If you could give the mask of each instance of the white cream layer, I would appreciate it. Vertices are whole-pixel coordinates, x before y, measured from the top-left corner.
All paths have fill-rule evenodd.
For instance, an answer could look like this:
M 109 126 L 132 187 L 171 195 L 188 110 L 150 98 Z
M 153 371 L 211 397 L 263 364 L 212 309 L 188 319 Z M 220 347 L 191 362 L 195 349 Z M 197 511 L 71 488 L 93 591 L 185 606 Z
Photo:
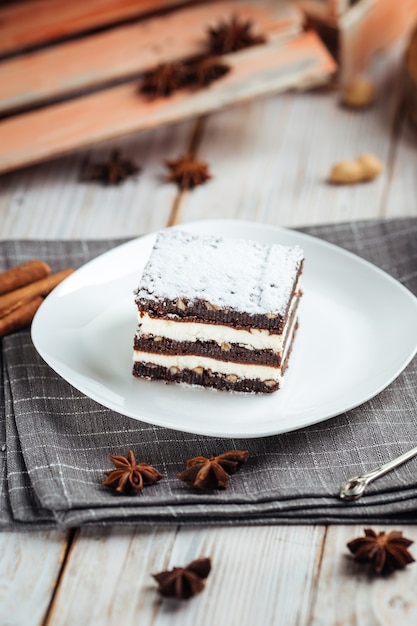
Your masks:
M 206 357 L 190 355 L 169 355 L 143 352 L 135 350 L 133 360 L 139 362 L 162 366 L 166 368 L 176 367 L 180 370 L 185 369 L 193 370 L 195 368 L 202 367 L 207 370 L 225 375 L 235 375 L 241 379 L 249 379 L 272 380 L 279 382 L 282 380 L 281 369 L 277 367 L 222 361 Z
M 238 363 L 230 361 L 223 361 L 197 355 L 171 355 L 152 353 L 134 350 L 133 357 L 134 362 L 148 363 L 165 367 L 166 368 L 175 367 L 179 369 L 193 369 L 199 367 L 225 375 L 234 374 L 240 379 L 274 380 L 281 384 L 283 379 L 280 366 L 269 366 L 256 364 Z M 288 331 L 294 335 L 297 319 L 295 315 Z M 286 345 L 282 358 L 284 364 L 288 350 L 291 346 L 292 342 L 290 339 Z
M 213 341 L 219 345 L 223 343 L 232 344 L 238 344 L 250 350 L 271 350 L 277 354 L 281 353 L 288 330 L 288 325 L 284 328 L 284 332 L 280 335 L 270 333 L 268 330 L 254 328 L 249 330 L 237 329 L 230 326 L 222 325 L 153 318 L 146 313 L 142 312 L 138 315 L 139 324 L 137 332 L 138 336 L 148 335 L 157 336 L 180 342 Z M 290 320 L 297 304 L 298 298 L 293 296 L 288 317 Z

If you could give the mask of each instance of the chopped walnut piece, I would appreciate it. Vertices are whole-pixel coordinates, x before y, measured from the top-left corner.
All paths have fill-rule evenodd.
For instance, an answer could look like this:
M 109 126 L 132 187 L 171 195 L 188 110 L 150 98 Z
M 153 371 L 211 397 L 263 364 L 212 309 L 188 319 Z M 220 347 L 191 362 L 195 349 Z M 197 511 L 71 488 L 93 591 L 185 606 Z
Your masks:
M 181 298 L 177 298 L 176 300 L 176 304 L 177 308 L 183 311 L 186 310 L 186 305 L 182 299 Z

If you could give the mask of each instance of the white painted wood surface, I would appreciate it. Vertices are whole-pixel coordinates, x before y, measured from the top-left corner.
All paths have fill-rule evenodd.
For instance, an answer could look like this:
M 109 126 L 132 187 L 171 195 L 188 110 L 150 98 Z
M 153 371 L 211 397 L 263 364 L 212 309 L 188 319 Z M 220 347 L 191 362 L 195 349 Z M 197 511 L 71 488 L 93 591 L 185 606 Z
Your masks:
M 0 238 L 88 238 L 127 237 L 157 229 L 168 224 L 174 204 L 178 221 L 223 217 L 259 221 L 285 226 L 293 226 L 376 217 L 417 216 L 416 138 L 406 124 L 394 122 L 400 96 L 398 54 L 391 60 L 380 58 L 373 69 L 381 92 L 377 107 L 361 114 L 340 109 L 336 90 L 274 96 L 214 114 L 202 121 L 196 154 L 209 162 L 214 179 L 191 193 L 179 195 L 174 185 L 164 183 L 164 159 L 182 154 L 189 147 L 197 121 L 191 121 L 125 138 L 116 144 L 143 167 L 139 177 L 113 189 L 79 182 L 79 174 L 87 153 L 80 153 L 0 177 Z M 70 543 L 61 531 L 0 534 L 0 625 L 5 626 L 69 626 L 78 625 L 169 626 L 177 624 L 260 626 L 407 626 L 417 623 L 416 594 L 417 564 L 389 578 L 370 578 L 349 558 L 346 543 L 363 532 L 363 526 L 276 526 L 220 528 L 99 528 L 78 530 Z M 164 568 L 184 564 L 201 555 L 213 556 L 213 569 L 203 594 L 181 605 L 160 600 L 150 574 Z M 333 161 L 354 156 L 363 151 L 374 151 L 385 163 L 384 173 L 376 182 L 354 187 L 329 187 L 325 180 Z M 104 160 L 114 145 L 114 141 L 89 153 L 91 160 Z M 417 542 L 417 526 L 403 527 L 404 534 Z
M 318 557 L 324 533 L 324 527 L 305 526 L 295 527 L 270 526 L 257 528 L 215 528 L 208 531 L 203 527 L 166 530 L 138 528 L 132 530 L 120 528 L 81 531 L 75 544 L 52 610 L 50 623 L 59 626 L 70 624 L 85 626 L 108 624 L 116 626 L 122 623 L 148 625 L 192 626 L 196 624 L 284 624 L 288 626 L 307 622 L 319 564 Z M 152 574 L 176 566 L 183 566 L 196 558 L 204 557 L 212 558 L 212 570 L 207 580 L 205 591 L 186 603 L 158 597 Z M 288 589 L 298 600 L 295 604 L 287 602 Z
M 417 568 L 410 567 L 406 572 L 399 571 L 388 577 L 375 576 L 352 559 L 345 545 L 352 537 L 363 536 L 363 527 L 358 525 L 351 527 L 335 526 L 328 528 L 317 588 L 317 595 L 310 622 L 311 626 L 348 625 L 372 626 L 376 625 L 391 626 L 411 626 L 417 623 L 417 599 L 415 591 L 417 580 Z M 400 528 L 405 536 L 416 539 L 417 532 L 415 526 L 405 526 Z M 387 529 L 381 526 L 374 526 L 376 532 Z
M 0 625 L 5 626 L 14 626 L 26 624 L 41 624 L 50 604 L 52 595 L 56 586 L 65 554 L 68 533 L 61 531 L 35 531 L 31 533 L 24 533 L 4 532 L 0 534 Z

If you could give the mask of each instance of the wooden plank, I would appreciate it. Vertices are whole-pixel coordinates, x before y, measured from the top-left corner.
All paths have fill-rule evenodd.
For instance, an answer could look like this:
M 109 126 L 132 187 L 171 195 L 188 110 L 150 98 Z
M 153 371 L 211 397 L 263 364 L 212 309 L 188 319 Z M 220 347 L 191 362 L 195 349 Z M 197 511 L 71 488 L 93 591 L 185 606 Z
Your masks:
M 210 88 L 196 91 L 180 90 L 170 97 L 150 100 L 138 93 L 137 83 L 128 84 L 89 96 L 4 120 L 0 125 L 0 171 L 6 171 L 114 137 L 178 121 L 261 95 L 294 87 L 307 87 L 326 81 L 335 69 L 334 62 L 318 38 L 312 31 L 282 44 L 270 43 L 224 57 L 232 69 L 224 78 L 212 84 Z
M 66 3 L 59 0 L 27 0 L 18 2 L 12 2 L 0 7 L 0 55 L 7 54 L 65 37 L 91 29 L 100 27 L 130 18 L 137 17 L 147 13 L 191 2 L 192 0 L 111 0 L 72 0 Z
M 144 529 L 134 528 L 109 527 L 105 529 L 80 530 L 75 541 L 51 612 L 45 626 L 58 626 L 62 624 L 93 625 L 119 625 L 123 622 L 124 626 L 132 624 L 144 626 L 149 623 L 156 608 L 156 599 L 152 582 L 151 573 L 161 571 L 167 567 L 170 552 L 175 541 L 176 528 L 166 530 L 151 528 Z
M 416 152 L 417 136 L 417 132 L 408 120 L 404 119 L 401 125 L 398 140 L 392 152 L 392 161 L 389 174 L 389 183 L 387 186 L 387 191 L 383 206 L 383 215 L 387 217 L 400 217 L 405 215 L 417 217 L 417 200 Z
M 244 0 L 223 0 L 217 2 L 185 8 L 162 17 L 145 19 L 133 24 L 5 61 L 0 64 L 0 112 L 30 105 L 112 81 L 136 75 L 163 62 L 191 56 L 203 51 L 207 27 L 217 23 L 226 16 L 237 14 L 244 20 L 252 20 L 255 32 L 261 32 L 271 41 L 297 34 L 302 30 L 302 14 L 290 3 L 264 0 L 249 4 Z
M 188 149 L 193 127 L 191 120 L 124 137 L 87 152 L 78 152 L 49 163 L 43 163 L 25 170 L 0 177 L 1 238 L 57 239 L 66 238 L 104 238 L 131 237 L 163 228 L 167 224 L 172 206 L 177 197 L 177 189 L 175 185 L 163 183 L 166 172 L 164 159 L 174 158 Z M 141 167 L 139 174 L 119 186 L 106 186 L 96 183 L 79 182 L 86 158 L 93 163 L 107 161 L 111 152 L 116 146 L 123 156 L 131 159 Z
M 195 528 L 168 529 L 149 528 L 90 530 L 82 530 L 73 548 L 48 624 L 55 626 L 74 624 L 81 626 L 95 624 L 105 625 L 144 626 L 210 626 L 214 624 L 237 624 L 241 626 L 306 625 L 321 553 L 324 527 L 271 527 Z M 177 603 L 160 599 L 151 574 L 177 566 L 185 565 L 192 560 L 206 555 L 212 559 L 212 569 L 203 592 L 187 602 Z
M 404 171 L 408 172 L 409 181 L 401 193 L 402 177 L 399 171 L 396 179 L 391 182 L 389 162 L 397 139 L 392 132 L 401 91 L 401 49 L 397 49 L 398 54 L 378 57 L 370 70 L 379 95 L 374 107 L 362 112 L 351 111 L 340 106 L 338 92 L 321 90 L 311 94 L 285 94 L 256 101 L 210 116 L 197 155 L 210 164 L 213 177 L 207 184 L 184 196 L 182 201 L 181 220 L 220 219 L 224 217 L 265 222 L 277 225 L 296 227 L 304 225 L 355 220 L 387 215 L 414 215 L 416 210 L 415 195 L 415 183 L 411 179 L 415 170 L 415 160 L 411 154 L 415 145 L 401 146 L 404 156 Z M 337 161 L 353 159 L 363 152 L 372 152 L 382 160 L 384 167 L 382 175 L 372 183 L 344 186 L 329 185 L 326 180 L 332 165 Z M 394 185 L 398 195 L 384 208 L 388 185 Z M 404 204 L 404 194 L 410 196 Z
M 407 36 L 417 21 L 417 0 L 371 0 L 362 0 L 339 17 L 338 24 L 340 39 L 340 83 L 346 83 L 367 69 L 369 63 L 374 54 L 395 41 L 402 36 Z
M 361 626 L 382 625 L 409 626 L 417 623 L 417 605 L 415 591 L 417 580 L 417 568 L 412 564 L 403 571 L 399 571 L 390 576 L 372 576 L 364 565 L 354 562 L 346 546 L 347 542 L 359 536 L 363 536 L 363 524 L 354 526 L 330 526 L 327 534 L 317 591 L 317 599 L 313 611 L 311 626 L 322 626 L 330 624 L 337 624 Z M 415 541 L 417 540 L 416 526 L 400 526 L 399 530 L 407 537 Z M 384 526 L 372 526 L 374 530 L 388 532 L 395 528 Z M 409 550 L 414 553 L 413 546 Z
M 417 131 L 417 25 L 407 45 L 404 61 L 404 98 L 405 114 Z
M 297 4 L 305 13 L 308 17 L 316 22 L 322 23 L 334 28 L 336 28 L 337 20 L 333 9 L 326 0 L 296 0 Z
M 351 0 L 327 0 L 328 7 L 329 13 L 335 15 L 333 16 L 338 16 L 342 14 L 347 11 L 354 2 L 351 2 Z
M 57 582 L 67 545 L 67 533 L 60 531 L 45 531 L 19 532 L 8 531 L 0 533 L 0 576 L 2 583 L 0 587 L 0 623 L 18 626 L 29 625 L 34 626 L 43 624 L 43 620 L 51 599 L 51 595 Z

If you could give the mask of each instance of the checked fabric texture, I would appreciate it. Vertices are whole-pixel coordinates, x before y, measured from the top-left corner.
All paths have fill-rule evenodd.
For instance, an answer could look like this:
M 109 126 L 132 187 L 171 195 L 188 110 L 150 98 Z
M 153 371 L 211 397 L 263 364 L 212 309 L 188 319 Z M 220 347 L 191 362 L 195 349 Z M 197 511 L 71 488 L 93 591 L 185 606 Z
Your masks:
M 373 468 L 393 458 L 417 444 L 417 359 L 384 391 L 358 408 L 316 425 L 296 431 L 265 438 L 242 440 L 215 439 L 166 429 L 137 421 L 106 409 L 73 388 L 47 365 L 35 351 L 28 328 L 1 341 L 2 363 L 0 433 L 0 528 L 71 527 L 87 524 L 131 523 L 152 524 L 272 524 L 417 522 L 417 459 L 409 462 L 370 485 L 365 495 L 357 502 L 343 503 L 337 496 L 340 486 L 351 476 Z M 368 221 L 306 228 L 301 230 L 345 248 L 370 261 L 396 278 L 417 294 L 417 219 L 399 219 L 387 221 Z M 70 266 L 77 267 L 122 242 L 118 241 L 0 241 L 0 271 L 37 256 L 49 263 L 54 271 Z M 232 478 L 229 490 L 204 493 L 195 491 L 176 478 L 187 458 L 226 451 L 232 448 L 249 450 L 249 461 Z M 105 470 L 112 469 L 109 454 L 126 454 L 131 447 L 137 459 L 155 466 L 165 476 L 158 483 L 133 496 L 120 495 L 102 486 Z

